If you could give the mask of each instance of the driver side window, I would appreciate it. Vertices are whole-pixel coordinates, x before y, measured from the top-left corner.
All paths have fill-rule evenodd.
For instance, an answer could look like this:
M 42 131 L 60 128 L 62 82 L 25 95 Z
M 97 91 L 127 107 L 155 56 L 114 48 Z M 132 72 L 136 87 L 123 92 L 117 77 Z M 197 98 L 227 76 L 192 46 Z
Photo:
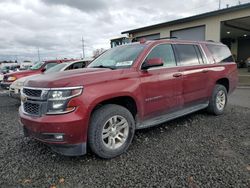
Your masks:
M 161 44 L 157 46 L 153 48 L 153 49 L 149 54 L 146 59 L 146 60 L 154 58 L 160 58 L 162 59 L 164 63 L 163 66 L 166 67 L 171 67 L 176 66 L 176 63 L 174 54 L 171 44 Z

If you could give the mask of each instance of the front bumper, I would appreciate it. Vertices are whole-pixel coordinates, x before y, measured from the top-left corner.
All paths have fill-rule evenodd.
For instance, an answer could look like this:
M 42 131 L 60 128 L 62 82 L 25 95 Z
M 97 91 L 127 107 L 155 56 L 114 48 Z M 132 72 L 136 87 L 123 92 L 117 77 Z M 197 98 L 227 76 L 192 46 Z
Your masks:
M 2 86 L 0 87 L 6 90 L 9 90 L 11 83 L 7 82 L 1 82 L 0 86 Z
M 25 135 L 31 137 L 47 144 L 55 151 L 63 155 L 70 156 L 77 156 L 86 154 L 87 130 L 87 122 L 84 118 L 82 114 L 77 110 L 71 113 L 62 115 L 48 115 L 40 117 L 35 117 L 29 116 L 23 113 L 21 108 L 19 108 L 20 120 Z

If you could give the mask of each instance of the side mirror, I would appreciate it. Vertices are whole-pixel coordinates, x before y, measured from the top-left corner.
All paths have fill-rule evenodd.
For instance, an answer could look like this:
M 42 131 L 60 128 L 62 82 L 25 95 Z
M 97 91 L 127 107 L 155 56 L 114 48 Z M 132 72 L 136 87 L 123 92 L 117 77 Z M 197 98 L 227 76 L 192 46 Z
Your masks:
M 146 70 L 152 67 L 154 67 L 163 66 L 163 62 L 162 58 L 152 58 L 147 60 L 143 63 L 142 68 L 142 70 Z
M 40 71 L 43 72 L 47 71 L 46 70 L 46 68 L 44 68 Z

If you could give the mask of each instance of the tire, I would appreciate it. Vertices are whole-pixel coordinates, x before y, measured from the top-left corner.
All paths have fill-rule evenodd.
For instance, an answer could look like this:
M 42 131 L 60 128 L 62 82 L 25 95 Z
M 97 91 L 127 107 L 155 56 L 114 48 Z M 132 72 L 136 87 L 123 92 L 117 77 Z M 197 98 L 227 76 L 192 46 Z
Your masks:
M 113 104 L 107 104 L 94 111 L 91 117 L 90 124 L 88 132 L 88 143 L 91 150 L 98 156 L 102 158 L 107 159 L 113 158 L 118 156 L 125 152 L 131 143 L 134 135 L 135 129 L 135 122 L 133 117 L 131 113 L 125 108 L 121 106 Z
M 210 98 L 209 103 L 207 110 L 210 113 L 215 115 L 219 115 L 223 114 L 225 108 L 227 104 L 227 92 L 226 88 L 222 85 L 218 84 L 216 84 L 214 88 L 213 92 Z M 224 95 L 224 99 L 223 101 L 223 97 Z M 220 97 L 220 101 L 219 99 Z

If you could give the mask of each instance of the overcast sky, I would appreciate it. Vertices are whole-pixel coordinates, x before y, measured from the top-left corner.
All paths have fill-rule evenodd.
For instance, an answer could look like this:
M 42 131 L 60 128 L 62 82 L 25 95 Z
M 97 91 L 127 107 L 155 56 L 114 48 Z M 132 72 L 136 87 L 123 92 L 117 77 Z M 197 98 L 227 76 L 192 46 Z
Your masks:
M 219 0 L 192 0 L 184 1 L 162 0 L 0 0 L 0 60 L 14 60 L 17 58 L 19 61 L 24 59 L 37 61 L 37 50 L 39 47 L 42 60 L 58 58 L 78 58 L 82 55 L 81 39 L 83 35 L 85 43 L 85 56 L 92 56 L 93 49 L 103 48 L 108 49 L 110 46 L 110 39 L 121 36 L 121 32 L 127 30 L 176 19 L 206 12 L 218 9 Z M 238 0 L 222 0 L 222 8 L 228 4 L 231 6 L 238 4 Z M 241 3 L 250 2 L 250 0 L 241 0 Z

